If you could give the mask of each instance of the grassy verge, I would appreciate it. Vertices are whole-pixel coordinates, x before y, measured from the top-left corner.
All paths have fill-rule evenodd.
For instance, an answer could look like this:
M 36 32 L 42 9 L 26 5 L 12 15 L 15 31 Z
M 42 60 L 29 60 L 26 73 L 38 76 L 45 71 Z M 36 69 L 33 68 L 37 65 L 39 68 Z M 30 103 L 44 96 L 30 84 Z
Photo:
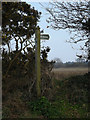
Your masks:
M 39 99 L 32 102 L 29 102 L 28 105 L 32 112 L 33 110 L 33 113 L 37 113 L 39 116 L 41 115 L 46 118 L 89 118 L 88 105 L 88 84 L 89 80 L 88 75 L 82 75 L 84 76 L 79 75 L 77 76 L 71 77 L 67 79 L 65 79 L 62 81 L 61 81 L 54 79 L 53 82 L 54 87 L 53 90 L 53 96 L 52 100 L 49 101 L 45 96 L 44 98 L 44 96 Z
M 70 77 L 66 79 L 61 80 L 53 79 L 53 87 L 52 92 L 53 96 L 50 100 L 43 96 L 40 98 L 36 100 L 30 101 L 29 100 L 25 101 L 23 97 L 22 99 L 23 91 L 21 92 L 18 88 L 18 90 L 8 94 L 8 96 L 6 100 L 3 101 L 5 101 L 3 109 L 3 118 L 10 118 L 8 117 L 15 118 L 87 118 L 89 117 L 88 106 L 88 88 L 89 78 L 90 76 L 86 74 L 87 75 L 80 75 L 72 77 Z

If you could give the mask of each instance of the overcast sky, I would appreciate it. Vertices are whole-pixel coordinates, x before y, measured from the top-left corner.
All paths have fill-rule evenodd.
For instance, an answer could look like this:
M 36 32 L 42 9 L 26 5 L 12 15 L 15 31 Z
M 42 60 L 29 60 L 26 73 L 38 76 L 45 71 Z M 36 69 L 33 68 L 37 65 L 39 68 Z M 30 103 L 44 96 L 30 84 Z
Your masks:
M 28 0 L 25 1 L 29 4 L 31 4 L 31 7 L 36 7 L 34 8 L 40 12 L 42 12 L 41 19 L 40 17 L 40 22 L 37 24 L 40 26 L 41 30 L 44 29 L 44 33 L 48 33 L 50 35 L 50 39 L 45 41 L 43 39 L 42 42 L 41 47 L 44 46 L 49 46 L 51 49 L 50 53 L 48 55 L 48 60 L 53 60 L 55 58 L 60 58 L 63 62 L 74 61 L 75 61 L 76 57 L 77 59 L 76 54 L 81 52 L 76 49 L 77 48 L 79 48 L 79 44 L 78 46 L 73 44 L 68 43 L 65 41 L 70 39 L 70 35 L 68 31 L 63 30 L 59 30 L 57 31 L 50 28 L 47 28 L 48 24 L 46 21 L 46 20 L 49 16 L 49 14 L 47 14 L 46 10 L 38 3 L 40 2 L 31 2 Z M 41 3 L 45 5 L 48 4 L 48 2 L 46 3 L 43 2 Z M 75 49 L 72 48 L 72 46 L 75 48 Z

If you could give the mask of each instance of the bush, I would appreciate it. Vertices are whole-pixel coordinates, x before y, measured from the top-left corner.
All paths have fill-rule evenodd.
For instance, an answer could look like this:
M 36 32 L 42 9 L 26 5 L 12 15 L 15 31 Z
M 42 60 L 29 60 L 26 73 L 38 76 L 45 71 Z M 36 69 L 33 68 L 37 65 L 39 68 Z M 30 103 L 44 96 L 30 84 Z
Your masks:
M 68 96 L 69 102 L 74 103 L 84 103 L 82 102 L 87 103 L 88 101 L 88 89 L 89 77 L 86 73 L 86 75 L 80 75 L 72 77 L 70 77 L 67 81 L 65 87 L 66 85 L 66 89 Z
M 42 98 L 35 100 L 37 101 L 31 102 L 29 104 L 30 109 L 34 112 L 36 112 L 40 115 L 42 115 L 46 118 L 57 118 L 59 115 L 59 113 L 56 107 L 54 106 L 52 106 L 54 105 L 50 103 L 47 98 L 43 96 L 44 97 L 40 97 Z

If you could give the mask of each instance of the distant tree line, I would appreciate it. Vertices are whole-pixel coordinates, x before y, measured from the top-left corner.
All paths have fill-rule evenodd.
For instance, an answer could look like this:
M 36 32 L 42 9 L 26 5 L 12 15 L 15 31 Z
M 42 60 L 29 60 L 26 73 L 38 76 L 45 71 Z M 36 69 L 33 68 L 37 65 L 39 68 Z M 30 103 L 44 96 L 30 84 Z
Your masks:
M 63 63 L 59 58 L 56 59 L 56 58 L 54 59 L 55 63 L 54 63 L 54 68 L 62 68 L 62 67 L 68 68 L 68 67 L 88 67 L 88 62 L 85 61 L 85 59 L 83 59 L 82 58 L 80 59 L 80 58 L 77 58 L 75 62 L 66 62 L 66 63 Z M 56 61 L 55 60 L 56 60 Z

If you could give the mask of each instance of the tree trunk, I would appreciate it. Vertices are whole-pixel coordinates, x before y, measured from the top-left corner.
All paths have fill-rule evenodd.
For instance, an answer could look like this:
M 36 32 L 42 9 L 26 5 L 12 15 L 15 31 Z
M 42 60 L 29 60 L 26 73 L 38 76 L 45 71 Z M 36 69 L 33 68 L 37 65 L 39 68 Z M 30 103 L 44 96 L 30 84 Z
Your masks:
M 10 55 L 10 47 L 9 43 L 7 43 L 9 53 Z
M 21 51 L 22 49 L 22 45 L 23 47 L 22 39 L 20 43 L 21 43 Z
M 16 51 L 18 51 L 18 40 L 16 40 Z

